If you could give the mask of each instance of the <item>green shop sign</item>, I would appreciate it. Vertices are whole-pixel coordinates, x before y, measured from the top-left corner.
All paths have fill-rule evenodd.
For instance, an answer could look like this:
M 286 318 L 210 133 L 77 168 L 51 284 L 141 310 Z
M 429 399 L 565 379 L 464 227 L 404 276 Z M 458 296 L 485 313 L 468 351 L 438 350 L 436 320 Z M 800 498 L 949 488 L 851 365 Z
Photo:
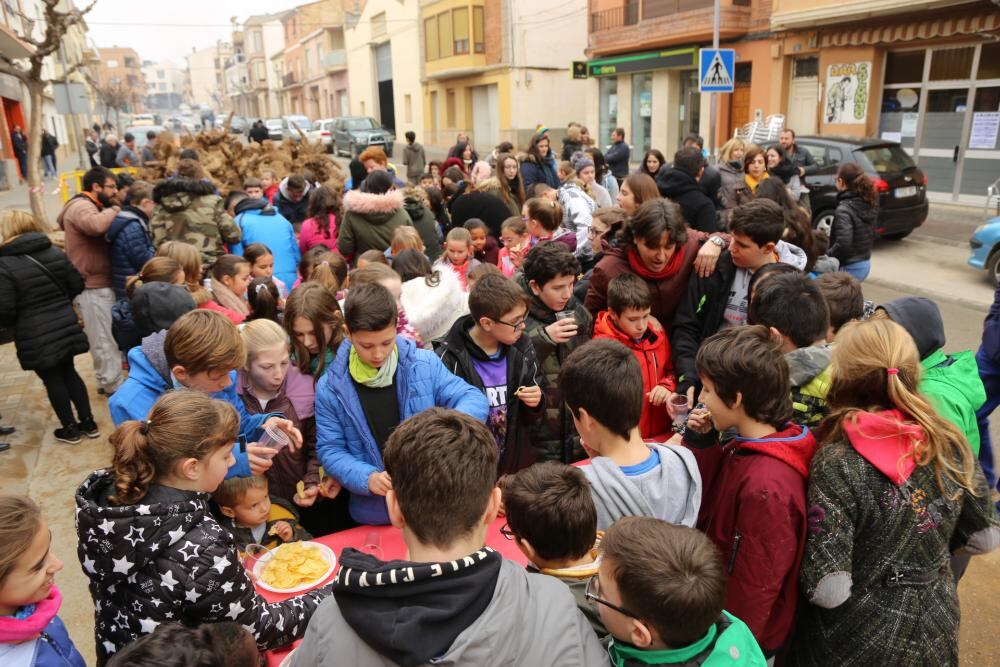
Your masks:
M 586 64 L 588 76 L 605 76 L 644 71 L 657 69 L 691 67 L 697 65 L 697 51 L 694 47 L 674 50 L 652 52 L 590 61 Z

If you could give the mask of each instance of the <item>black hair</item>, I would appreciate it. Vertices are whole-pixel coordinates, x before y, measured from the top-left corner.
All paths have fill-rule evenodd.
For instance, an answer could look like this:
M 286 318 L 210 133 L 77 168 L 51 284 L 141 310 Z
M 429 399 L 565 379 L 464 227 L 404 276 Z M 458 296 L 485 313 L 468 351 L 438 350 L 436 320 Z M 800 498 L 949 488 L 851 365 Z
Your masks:
M 529 283 L 533 280 L 539 288 L 559 276 L 570 275 L 575 277 L 580 271 L 580 265 L 577 259 L 565 244 L 555 241 L 546 241 L 540 243 L 530 250 L 523 262 L 523 272 L 525 281 Z
M 578 417 L 581 408 L 599 423 L 614 434 L 627 439 L 640 420 L 644 399 L 643 373 L 634 354 L 619 341 L 605 339 L 591 340 L 573 351 L 563 363 L 558 378 L 558 387 L 567 406 Z
M 674 156 L 674 167 L 696 178 L 701 170 L 705 165 L 705 159 L 700 149 L 692 146 L 687 146 L 678 150 Z
M 412 131 L 407 131 L 404 135 L 407 141 L 414 142 L 416 138 L 416 134 Z
M 761 285 L 750 307 L 750 315 L 755 323 L 774 328 L 787 337 L 799 348 L 811 346 L 817 341 L 825 338 L 830 325 L 830 313 L 822 293 L 812 280 L 802 273 L 773 276 Z
M 800 270 L 794 266 L 783 262 L 774 262 L 764 265 L 753 272 L 747 285 L 747 294 L 751 302 L 753 299 L 758 285 L 762 284 L 766 278 L 784 274 L 801 274 Z M 748 323 L 752 324 L 757 323 L 748 317 Z
M 365 167 L 356 156 L 350 161 L 348 166 L 351 179 L 351 190 L 359 190 L 367 176 L 367 172 Z
M 211 667 L 224 664 L 228 667 L 257 667 L 260 657 L 255 647 L 253 638 L 242 625 L 234 622 L 219 622 L 205 623 L 192 627 L 178 623 L 161 624 L 152 632 L 128 644 L 110 658 L 107 667 L 135 667 L 140 666 L 175 667 Z
M 384 194 L 390 190 L 394 185 L 393 176 L 386 171 L 378 170 L 368 174 L 361 185 L 361 191 L 366 193 L 377 194 Z
M 349 332 L 368 331 L 381 331 L 391 326 L 395 328 L 397 319 L 397 308 L 395 299 L 385 287 L 377 283 L 367 283 L 350 288 L 344 307 L 345 323 Z
M 489 229 L 483 220 L 476 218 L 469 218 L 463 225 L 464 229 L 471 231 L 475 229 L 486 229 L 488 233 Z
M 704 141 L 703 137 L 695 133 L 689 133 L 683 138 L 682 144 L 693 143 L 697 145 L 699 149 L 703 149 L 704 145 Z
M 131 133 L 126 132 L 123 138 L 126 143 L 133 141 L 134 141 L 135 138 L 133 134 Z
M 146 136 L 148 140 L 152 140 L 156 138 L 158 134 L 154 131 L 151 130 L 146 133 Z
M 247 291 L 247 300 L 252 313 L 249 320 L 262 319 L 268 319 L 280 324 L 280 312 L 278 307 L 280 300 L 280 292 L 271 278 L 267 277 L 260 277 L 252 280 L 249 284 Z
M 624 243 L 629 246 L 636 247 L 638 239 L 642 239 L 648 247 L 658 248 L 662 243 L 663 234 L 666 233 L 671 244 L 679 247 L 685 244 L 688 238 L 688 228 L 681 210 L 677 204 L 667 199 L 657 197 L 643 202 L 637 209 L 625 226 L 624 235 Z
M 223 203 L 224 207 L 227 211 L 240 202 L 248 198 L 247 193 L 241 190 L 235 190 L 235 189 L 228 192 L 225 197 Z
M 651 307 L 651 295 L 648 283 L 640 277 L 634 273 L 626 272 L 615 277 L 608 283 L 607 292 L 607 299 L 608 309 L 618 315 L 629 309 L 643 310 Z
M 755 199 L 747 203 L 737 207 L 732 212 L 729 226 L 732 233 L 739 233 L 748 237 L 756 244 L 762 247 L 770 243 L 777 244 L 781 239 L 785 227 L 784 212 L 781 206 L 775 202 L 768 199 Z
M 116 181 L 118 189 L 123 189 L 132 185 L 135 181 L 132 175 L 127 172 L 120 172 L 117 176 Z
M 110 178 L 117 183 L 114 173 L 102 166 L 95 166 L 88 170 L 84 175 L 82 179 L 82 190 L 85 192 L 92 192 L 94 183 L 103 187 L 106 180 Z

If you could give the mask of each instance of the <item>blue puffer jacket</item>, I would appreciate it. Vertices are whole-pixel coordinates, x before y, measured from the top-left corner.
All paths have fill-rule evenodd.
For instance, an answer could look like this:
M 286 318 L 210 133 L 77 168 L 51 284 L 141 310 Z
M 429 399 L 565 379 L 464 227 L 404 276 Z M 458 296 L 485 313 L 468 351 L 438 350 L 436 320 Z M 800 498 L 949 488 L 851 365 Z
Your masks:
M 544 183 L 555 189 L 560 188 L 560 182 L 558 178 L 557 166 L 550 149 L 549 155 L 542 159 L 541 163 L 532 155 L 527 155 L 521 164 L 521 175 L 526 192 L 534 183 Z
M 117 300 L 126 297 L 125 282 L 128 277 L 139 274 L 143 265 L 155 255 L 149 230 L 148 219 L 142 210 L 126 205 L 114 219 L 105 236 L 110 246 L 110 259 L 112 283 Z
M 173 388 L 171 376 L 163 351 L 163 342 L 166 336 L 165 330 L 144 338 L 141 344 L 128 352 L 129 374 L 127 379 L 109 400 L 109 408 L 115 427 L 128 420 L 145 420 L 157 399 L 169 389 Z M 240 439 L 251 443 L 259 441 L 262 434 L 262 424 L 271 417 L 284 415 L 273 413 L 250 414 L 236 391 L 236 371 L 231 371 L 229 386 L 219 392 L 211 394 L 212 398 L 228 402 L 237 409 L 240 419 Z M 236 460 L 226 477 L 243 477 L 251 475 L 246 453 L 237 442 L 233 451 Z
M 297 269 L 301 254 L 291 223 L 262 199 L 248 199 L 237 204 L 235 220 L 242 230 L 242 242 L 231 247 L 232 254 L 242 255 L 246 246 L 255 243 L 262 243 L 270 249 L 274 257 L 274 276 L 287 285 L 293 285 L 297 278 Z
M 333 365 L 320 381 L 316 394 L 317 453 L 325 470 L 339 481 L 351 492 L 350 511 L 352 518 L 362 524 L 381 525 L 389 523 L 385 499 L 369 492 L 368 479 L 372 473 L 385 471 L 381 454 L 367 423 L 367 419 L 348 369 L 351 344 L 346 341 L 341 344 Z M 456 409 L 484 422 L 489 412 L 485 394 L 449 372 L 432 351 L 419 349 L 408 339 L 397 336 L 399 359 L 395 380 L 401 421 L 434 406 Z

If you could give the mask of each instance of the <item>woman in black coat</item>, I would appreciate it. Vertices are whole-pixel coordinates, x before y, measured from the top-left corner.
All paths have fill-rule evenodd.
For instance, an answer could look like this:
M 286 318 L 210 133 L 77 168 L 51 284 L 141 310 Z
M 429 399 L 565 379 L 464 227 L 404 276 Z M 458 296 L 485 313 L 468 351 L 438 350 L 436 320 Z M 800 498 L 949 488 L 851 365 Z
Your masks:
M 834 218 L 829 247 L 827 255 L 838 258 L 840 265 L 840 271 L 847 272 L 860 281 L 865 281 L 870 271 L 871 263 L 870 258 L 875 235 L 875 228 L 878 217 L 878 194 L 871 179 L 854 163 L 846 163 L 839 168 L 835 183 L 838 191 L 838 202 Z
M 86 386 L 74 368 L 73 357 L 89 350 L 88 341 L 80 325 L 71 300 L 84 290 L 83 278 L 62 252 L 53 246 L 43 227 L 27 211 L 9 210 L 0 217 L 0 325 L 13 328 L 17 356 L 22 369 L 34 371 L 43 381 L 51 404 L 62 425 L 55 433 L 56 440 L 74 444 L 80 442 L 81 432 L 91 438 L 98 438 L 100 433 L 92 414 Z M 73 405 L 79 418 L 74 418 Z

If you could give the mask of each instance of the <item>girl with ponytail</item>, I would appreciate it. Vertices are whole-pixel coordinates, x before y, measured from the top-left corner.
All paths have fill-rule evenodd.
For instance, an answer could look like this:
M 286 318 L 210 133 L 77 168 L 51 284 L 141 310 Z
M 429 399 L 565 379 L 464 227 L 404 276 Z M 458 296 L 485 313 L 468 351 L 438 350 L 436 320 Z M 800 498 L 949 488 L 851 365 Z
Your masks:
M 269 604 L 256 595 L 254 586 L 242 566 L 231 535 L 220 526 L 209 510 L 209 494 L 219 486 L 233 461 L 232 444 L 239 431 L 239 413 L 229 404 L 192 390 L 177 390 L 160 397 L 145 420 L 123 422 L 109 438 L 113 451 L 112 467 L 93 472 L 76 492 L 78 552 L 97 611 L 96 646 L 99 666 L 138 636 L 151 633 L 158 625 L 180 620 L 193 624 L 232 620 L 248 628 L 262 650 L 282 646 L 302 635 L 306 621 L 330 589 L 325 587 L 281 603 Z
M 835 183 L 838 191 L 838 203 L 831 232 L 830 246 L 827 254 L 838 259 L 840 263 L 840 270 L 851 274 L 860 281 L 864 281 L 870 271 L 870 260 L 878 213 L 878 195 L 872 181 L 856 163 L 845 163 L 839 169 Z
M 938 415 L 917 389 L 921 370 L 915 343 L 902 327 L 888 319 L 849 323 L 839 331 L 832 357 L 832 384 L 826 399 L 831 412 L 817 432 L 822 444 L 811 464 L 808 492 L 808 535 L 800 571 L 802 591 L 810 604 L 801 606 L 792 648 L 795 665 L 825 665 L 835 653 L 842 664 L 922 664 L 930 654 L 941 664 L 958 664 L 958 604 L 949 556 L 986 553 L 998 547 L 1000 527 L 984 476 L 960 430 Z
M 282 301 L 279 290 L 272 278 L 266 277 L 252 279 L 247 290 L 247 301 L 251 312 L 248 321 L 266 319 L 280 324 Z

